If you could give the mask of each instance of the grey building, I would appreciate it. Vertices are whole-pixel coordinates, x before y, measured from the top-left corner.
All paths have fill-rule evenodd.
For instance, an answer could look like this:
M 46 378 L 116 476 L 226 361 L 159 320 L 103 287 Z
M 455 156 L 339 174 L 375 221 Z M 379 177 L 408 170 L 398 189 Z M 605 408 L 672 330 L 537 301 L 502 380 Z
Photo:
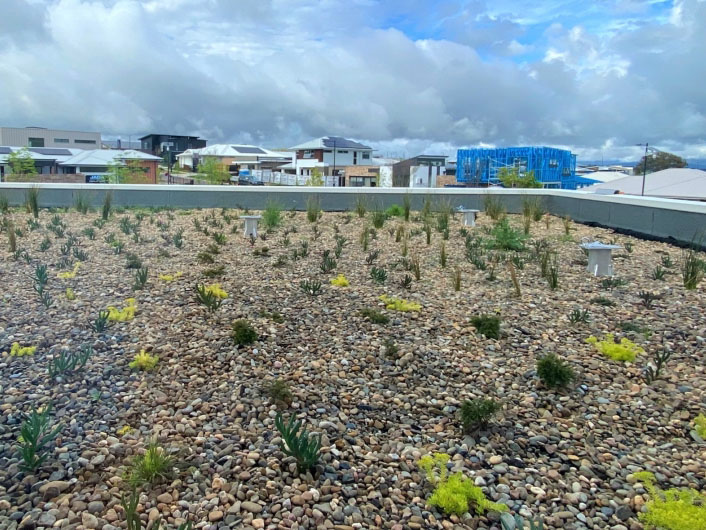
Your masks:
M 0 127 L 0 145 L 4 146 L 19 147 L 46 148 L 101 149 L 101 135 L 97 132 L 88 132 L 59 130 L 36 127 L 15 128 L 13 127 Z

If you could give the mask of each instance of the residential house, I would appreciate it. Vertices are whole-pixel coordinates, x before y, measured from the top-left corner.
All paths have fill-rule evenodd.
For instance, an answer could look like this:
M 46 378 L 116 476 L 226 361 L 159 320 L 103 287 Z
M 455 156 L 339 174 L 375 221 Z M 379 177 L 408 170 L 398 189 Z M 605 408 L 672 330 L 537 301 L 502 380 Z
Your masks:
M 447 156 L 443 155 L 420 155 L 409 159 L 398 162 L 392 166 L 392 187 L 420 188 L 433 188 L 442 184 L 441 179 L 445 174 Z
M 273 170 L 278 169 L 283 165 L 292 162 L 292 153 L 286 152 L 274 151 L 264 148 L 251 145 L 223 144 L 215 144 L 201 149 L 189 149 L 176 156 L 180 168 L 186 168 L 196 171 L 200 162 L 207 158 L 214 158 L 220 163 L 227 167 L 229 172 L 234 175 L 238 175 L 242 172 L 249 172 L 259 170 Z
M 326 179 L 336 186 L 345 186 L 346 178 L 344 174 L 344 168 L 348 166 L 372 166 L 372 148 L 363 144 L 345 138 L 333 136 L 327 136 L 314 139 L 288 149 L 296 153 L 296 158 L 288 169 L 298 175 L 310 175 L 316 168 L 324 175 L 338 177 L 333 179 Z
M 177 156 L 185 151 L 189 149 L 198 149 L 206 147 L 208 141 L 195 136 L 170 135 L 166 134 L 150 134 L 139 138 L 141 145 L 141 150 L 164 159 L 170 165 L 174 164 Z
M 52 129 L 37 127 L 13 128 L 15 127 L 0 127 L 0 146 L 38 148 L 60 148 L 83 149 L 97 149 L 101 147 L 101 134 L 97 132 L 87 132 Z
M 9 162 L 11 153 L 26 150 L 33 161 L 37 174 L 36 181 L 63 181 L 60 175 L 59 163 L 68 159 L 78 153 L 84 151 L 80 149 L 56 148 L 33 148 L 6 146 L 0 146 L 0 181 L 6 181 L 12 170 Z
M 127 166 L 137 170 L 141 173 L 137 183 L 157 184 L 158 166 L 162 159 L 157 156 L 134 150 L 96 150 L 80 152 L 58 164 L 62 173 L 68 175 L 72 174 L 83 175 L 83 182 L 103 182 L 110 171 L 112 165 Z

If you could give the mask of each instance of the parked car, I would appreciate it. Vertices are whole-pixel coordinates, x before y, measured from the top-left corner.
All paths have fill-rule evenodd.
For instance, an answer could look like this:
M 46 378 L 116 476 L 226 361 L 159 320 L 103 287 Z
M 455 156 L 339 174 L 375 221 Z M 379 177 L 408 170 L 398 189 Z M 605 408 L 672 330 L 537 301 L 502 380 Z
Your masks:
M 237 178 L 237 184 L 240 185 L 249 185 L 260 186 L 265 184 L 261 181 L 255 180 L 254 177 L 247 175 L 242 175 L 238 177 Z

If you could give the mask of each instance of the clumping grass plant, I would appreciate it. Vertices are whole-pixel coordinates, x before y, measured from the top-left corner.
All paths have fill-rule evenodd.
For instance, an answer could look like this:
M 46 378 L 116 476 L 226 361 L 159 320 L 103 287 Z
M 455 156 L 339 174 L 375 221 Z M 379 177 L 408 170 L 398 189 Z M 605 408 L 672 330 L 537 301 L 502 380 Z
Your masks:
M 168 455 L 166 450 L 153 440 L 146 448 L 145 453 L 135 456 L 125 474 L 128 483 L 135 488 L 146 484 L 152 484 L 163 481 L 170 477 L 173 473 L 174 461 L 172 457 Z
M 462 405 L 460 409 L 460 417 L 462 428 L 465 433 L 470 433 L 488 426 L 490 422 L 497 414 L 501 409 L 501 405 L 493 399 L 485 398 L 466 400 Z
M 288 456 L 294 457 L 297 464 L 298 473 L 305 473 L 314 469 L 320 458 L 321 440 L 321 434 L 312 435 L 304 428 L 302 428 L 302 421 L 296 420 L 293 414 L 286 424 L 279 412 L 275 418 L 275 425 L 281 437 L 281 450 Z
M 49 446 L 63 429 L 63 425 L 60 424 L 52 428 L 51 424 L 50 413 L 53 405 L 50 403 L 40 411 L 35 408 L 30 414 L 25 416 L 20 429 L 20 437 L 18 441 L 20 448 L 20 455 L 23 461 L 21 468 L 26 471 L 33 472 L 37 470 L 49 456 L 48 450 Z

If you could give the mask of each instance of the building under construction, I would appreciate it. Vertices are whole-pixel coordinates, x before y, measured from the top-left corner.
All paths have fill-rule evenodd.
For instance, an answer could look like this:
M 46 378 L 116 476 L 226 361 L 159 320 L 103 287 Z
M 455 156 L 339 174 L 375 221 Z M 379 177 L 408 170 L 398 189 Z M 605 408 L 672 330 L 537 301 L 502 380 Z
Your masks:
M 457 181 L 470 187 L 486 187 L 492 185 L 500 185 L 499 173 L 502 168 L 517 169 L 519 176 L 523 176 L 531 171 L 544 188 L 576 189 L 576 156 L 569 151 L 547 147 L 509 147 L 505 148 L 484 148 L 462 149 L 457 151 Z

